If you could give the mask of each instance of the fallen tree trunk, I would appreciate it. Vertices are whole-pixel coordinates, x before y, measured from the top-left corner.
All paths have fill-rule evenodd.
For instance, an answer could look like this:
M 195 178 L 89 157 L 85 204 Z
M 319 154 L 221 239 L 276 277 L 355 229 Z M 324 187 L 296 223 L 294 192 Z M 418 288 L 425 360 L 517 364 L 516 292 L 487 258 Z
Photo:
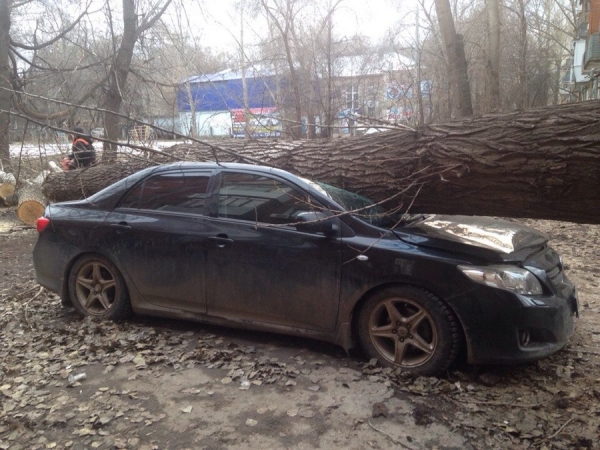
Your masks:
M 180 145 L 168 150 L 175 156 L 186 159 L 246 162 L 260 162 L 318 180 L 324 181 L 362 193 L 376 200 L 391 199 L 390 205 L 401 203 L 412 212 L 439 213 L 551 219 L 584 223 L 600 223 L 600 100 L 501 114 L 495 114 L 421 127 L 414 131 L 388 131 L 360 137 L 313 141 L 228 140 L 213 144 Z M 78 174 L 51 174 L 44 185 L 44 194 L 53 201 L 80 198 L 119 179 L 139 166 L 130 163 L 107 167 L 97 167 Z M 78 178 L 82 189 L 73 188 L 72 181 Z
M 123 160 L 114 164 L 106 165 L 100 165 L 81 169 L 52 173 L 47 176 L 42 186 L 42 192 L 49 201 L 54 202 L 73 200 L 85 198 L 97 192 L 115 182 L 133 173 L 159 163 L 149 160 Z

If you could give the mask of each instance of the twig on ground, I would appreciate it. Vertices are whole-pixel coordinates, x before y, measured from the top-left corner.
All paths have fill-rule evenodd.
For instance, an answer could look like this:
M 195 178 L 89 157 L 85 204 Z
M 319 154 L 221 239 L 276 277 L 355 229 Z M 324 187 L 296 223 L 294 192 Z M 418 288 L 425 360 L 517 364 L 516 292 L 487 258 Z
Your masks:
M 542 442 L 550 441 L 551 440 L 555 437 L 570 423 L 577 418 L 574 416 L 573 416 L 563 424 L 555 433 L 548 437 L 544 438 Z
M 44 292 L 44 287 L 40 286 L 38 292 L 30 299 L 24 304 L 23 311 L 23 315 L 26 323 L 29 328 L 31 329 L 33 328 L 30 324 L 28 320 L 28 308 L 29 304 L 42 294 L 43 290 Z M 31 291 L 33 289 L 31 289 L 27 291 Z
M 550 399 L 545 401 L 534 404 L 524 404 L 504 402 L 490 402 L 480 401 L 482 402 L 475 401 L 474 403 L 483 405 L 500 406 L 505 406 L 522 408 L 533 409 L 544 405 L 550 402 L 553 399 Z
M 412 448 L 395 439 L 390 435 L 379 429 L 372 424 L 369 419 L 368 423 L 371 428 L 376 431 L 382 434 L 392 441 L 394 443 L 401 446 L 406 449 L 413 450 Z
M 600 356 L 600 352 L 591 351 L 583 350 L 573 350 L 569 349 L 568 352 L 573 353 L 578 353 L 590 355 Z

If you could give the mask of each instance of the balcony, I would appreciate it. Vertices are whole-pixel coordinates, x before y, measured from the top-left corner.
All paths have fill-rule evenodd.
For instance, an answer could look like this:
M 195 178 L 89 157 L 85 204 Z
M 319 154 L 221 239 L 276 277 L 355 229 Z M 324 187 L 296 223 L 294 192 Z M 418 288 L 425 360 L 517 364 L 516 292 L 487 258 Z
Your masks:
M 583 60 L 583 71 L 589 71 L 595 69 L 600 69 L 600 37 L 598 33 L 593 33 L 595 34 L 590 34 L 587 40 L 585 52 Z

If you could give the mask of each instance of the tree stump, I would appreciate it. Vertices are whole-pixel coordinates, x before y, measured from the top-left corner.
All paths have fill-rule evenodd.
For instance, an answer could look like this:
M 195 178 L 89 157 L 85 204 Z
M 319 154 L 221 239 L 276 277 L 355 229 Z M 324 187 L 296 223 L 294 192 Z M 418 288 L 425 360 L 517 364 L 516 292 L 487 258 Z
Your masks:
M 35 226 L 37 219 L 43 215 L 47 202 L 42 193 L 39 185 L 31 185 L 21 188 L 18 192 L 17 215 L 20 220 L 28 225 Z

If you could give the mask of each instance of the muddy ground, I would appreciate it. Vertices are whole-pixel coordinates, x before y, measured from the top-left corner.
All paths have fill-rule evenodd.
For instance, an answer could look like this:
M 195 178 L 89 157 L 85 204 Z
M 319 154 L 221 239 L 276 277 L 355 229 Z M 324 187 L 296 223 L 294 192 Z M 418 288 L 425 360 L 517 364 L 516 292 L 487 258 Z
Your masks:
M 121 324 L 93 322 L 61 307 L 59 298 L 35 283 L 31 254 L 37 231 L 18 222 L 12 208 L 0 209 L 0 449 L 315 449 L 530 449 L 600 449 L 600 303 L 598 289 L 600 282 L 600 226 L 542 221 L 525 222 L 548 233 L 568 266 L 568 273 L 578 286 L 582 308 L 574 337 L 562 351 L 537 363 L 519 366 L 470 367 L 458 366 L 441 378 L 408 378 L 365 360 L 359 352 L 346 355 L 340 348 L 324 343 L 272 334 L 239 331 L 187 322 L 140 318 Z M 69 375 L 85 374 L 85 378 L 70 383 Z

